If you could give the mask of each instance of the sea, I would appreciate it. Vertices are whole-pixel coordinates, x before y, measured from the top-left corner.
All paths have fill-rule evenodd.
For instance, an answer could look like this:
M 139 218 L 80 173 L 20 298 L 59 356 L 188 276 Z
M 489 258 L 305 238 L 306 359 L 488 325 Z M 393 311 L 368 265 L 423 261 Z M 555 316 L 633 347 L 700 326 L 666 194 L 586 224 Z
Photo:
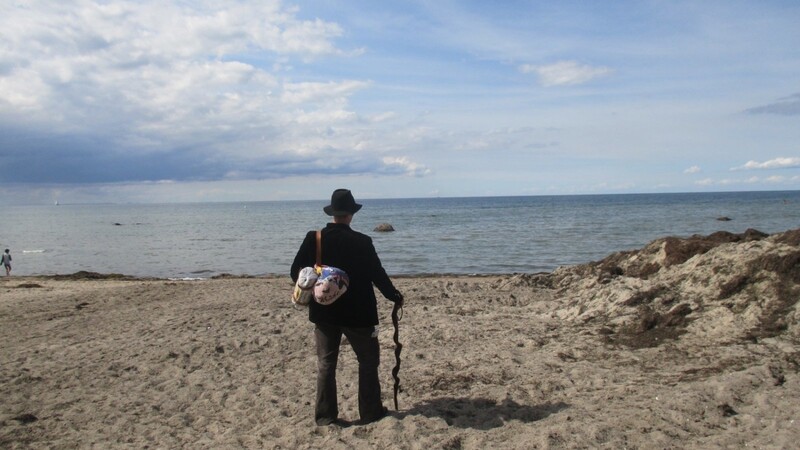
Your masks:
M 359 199 L 364 208 L 355 215 L 352 228 L 371 236 L 386 271 L 391 275 L 452 274 L 492 274 L 549 272 L 558 267 L 597 261 L 616 251 L 639 249 L 658 237 L 704 235 L 720 230 L 739 233 L 751 228 L 770 234 L 800 227 L 800 191 L 689 193 L 455 198 Z M 9 248 L 14 261 L 12 275 L 69 274 L 80 271 L 178 279 L 203 279 L 223 274 L 240 275 L 288 275 L 289 267 L 307 231 L 323 227 L 329 218 L 321 211 L 327 200 L 311 201 L 168 204 L 73 204 L 3 207 L 0 213 L 0 250 Z M 382 223 L 391 224 L 395 232 L 375 232 L 373 228 Z

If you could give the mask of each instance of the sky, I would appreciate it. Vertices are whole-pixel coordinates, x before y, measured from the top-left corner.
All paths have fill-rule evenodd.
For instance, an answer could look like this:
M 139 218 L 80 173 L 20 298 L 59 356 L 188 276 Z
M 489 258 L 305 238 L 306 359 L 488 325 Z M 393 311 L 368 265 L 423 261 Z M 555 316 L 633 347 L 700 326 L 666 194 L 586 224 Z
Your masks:
M 39 1 L 5 0 L 0 3 L 0 204 L 197 202 L 325 199 L 340 186 L 352 189 L 356 198 L 383 198 L 778 190 L 800 190 L 800 1 L 784 1 L 477 1 L 268 0 L 250 1 Z

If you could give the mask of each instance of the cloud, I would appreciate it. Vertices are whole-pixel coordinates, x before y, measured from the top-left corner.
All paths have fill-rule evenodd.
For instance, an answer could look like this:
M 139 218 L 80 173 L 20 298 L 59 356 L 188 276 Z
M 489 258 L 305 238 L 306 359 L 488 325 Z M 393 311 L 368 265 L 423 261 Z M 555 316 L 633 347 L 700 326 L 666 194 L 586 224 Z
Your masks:
M 594 67 L 587 65 L 583 65 L 575 61 L 561 61 L 556 63 L 543 66 L 527 65 L 521 65 L 520 70 L 524 73 L 532 73 L 538 75 L 540 85 L 547 87 L 575 85 L 586 83 L 596 78 L 608 75 L 613 72 L 610 68 L 604 67 Z
M 369 83 L 353 80 L 347 80 L 349 81 L 320 83 L 315 82 L 295 83 L 288 83 L 283 86 L 283 93 L 280 99 L 285 103 L 294 104 L 333 101 L 346 97 L 357 91 L 366 87 Z
M 332 79 L 307 81 L 290 79 L 292 64 L 306 64 L 323 57 L 350 58 L 359 52 L 340 50 L 334 43 L 344 32 L 336 22 L 298 19 L 298 10 L 277 0 L 258 2 L 187 2 L 137 1 L 100 2 L 81 0 L 74 2 L 7 2 L 0 7 L 0 105 L 0 181 L 23 183 L 108 183 L 168 180 L 180 181 L 276 177 L 329 171 L 328 156 L 334 152 L 341 163 L 336 170 L 385 172 L 380 158 L 391 150 L 378 146 L 370 147 L 378 153 L 368 162 L 355 147 L 369 137 L 358 123 L 364 122 L 349 106 L 349 97 L 371 86 L 369 81 Z
M 384 157 L 382 160 L 386 171 L 393 172 L 397 172 L 416 177 L 420 177 L 431 174 L 431 170 L 424 166 L 411 161 L 406 157 Z
M 751 186 L 756 185 L 769 186 L 778 184 L 788 186 L 792 184 L 796 184 L 800 180 L 800 176 L 796 176 L 790 177 L 782 175 L 775 175 L 764 178 L 756 177 L 755 176 L 741 179 L 735 178 L 727 178 L 719 179 L 707 178 L 693 182 L 695 185 L 703 187 L 718 186 L 734 186 L 738 185 L 745 186 Z
M 777 169 L 796 168 L 800 167 L 800 157 L 781 157 L 761 162 L 751 160 L 741 166 L 732 168 L 731 170 L 747 170 L 770 169 Z
M 770 104 L 756 107 L 745 110 L 746 113 L 755 114 L 773 114 L 789 116 L 796 115 L 800 115 L 800 92 L 787 97 L 782 98 L 775 102 Z
M 685 169 L 683 173 L 686 174 L 695 174 L 701 172 L 701 170 L 699 166 L 692 166 L 686 169 Z

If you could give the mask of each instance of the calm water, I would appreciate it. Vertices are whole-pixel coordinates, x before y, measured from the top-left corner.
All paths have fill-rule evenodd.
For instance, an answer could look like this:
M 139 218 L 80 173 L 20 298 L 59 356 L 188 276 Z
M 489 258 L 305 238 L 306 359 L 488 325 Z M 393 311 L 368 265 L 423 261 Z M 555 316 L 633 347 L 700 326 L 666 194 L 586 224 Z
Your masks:
M 720 230 L 740 233 L 751 227 L 769 233 L 800 227 L 800 191 L 774 192 L 561 196 L 363 200 L 364 208 L 356 216 L 352 227 L 373 237 L 377 249 L 389 274 L 452 273 L 496 273 L 549 271 L 559 266 L 598 260 L 615 251 L 638 248 L 659 237 L 707 234 Z M 327 201 L 146 205 L 75 205 L 8 207 L 3 209 L 0 248 L 11 248 L 15 275 L 71 273 L 81 270 L 142 276 L 173 277 L 207 277 L 222 273 L 261 275 L 266 274 L 286 274 L 297 249 L 307 230 L 323 227 L 328 219 L 321 210 Z M 391 223 L 397 231 L 388 234 L 371 231 L 381 222 Z M 722 215 L 734 219 L 727 222 L 715 220 Z

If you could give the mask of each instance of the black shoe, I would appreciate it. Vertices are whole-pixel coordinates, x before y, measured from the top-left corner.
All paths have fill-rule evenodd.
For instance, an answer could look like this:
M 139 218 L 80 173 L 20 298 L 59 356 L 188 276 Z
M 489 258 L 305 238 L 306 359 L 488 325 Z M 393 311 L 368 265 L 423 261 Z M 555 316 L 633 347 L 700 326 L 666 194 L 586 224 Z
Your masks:
M 316 422 L 317 426 L 328 426 L 344 428 L 348 427 L 352 425 L 352 423 L 338 418 L 332 420 L 330 419 L 321 419 Z
M 325 426 L 335 424 L 340 420 L 337 418 L 321 418 L 316 420 L 316 425 L 319 426 Z
M 382 407 L 381 411 L 378 415 L 371 418 L 366 418 L 361 420 L 361 424 L 364 425 L 378 421 L 389 415 L 388 413 L 388 409 L 386 407 Z

